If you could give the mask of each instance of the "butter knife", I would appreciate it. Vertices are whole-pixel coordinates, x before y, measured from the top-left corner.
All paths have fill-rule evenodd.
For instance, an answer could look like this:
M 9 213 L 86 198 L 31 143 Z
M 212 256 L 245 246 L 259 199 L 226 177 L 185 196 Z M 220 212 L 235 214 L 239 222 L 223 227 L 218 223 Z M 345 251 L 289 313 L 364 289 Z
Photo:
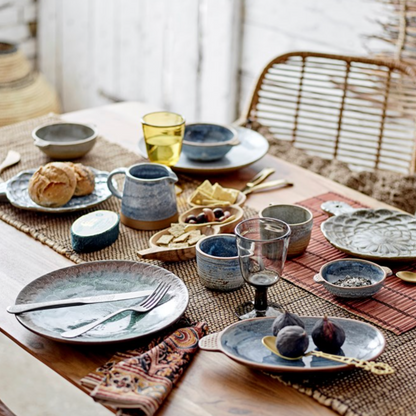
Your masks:
M 253 187 L 259 184 L 269 177 L 269 176 L 275 172 L 275 169 L 271 168 L 266 168 L 262 170 L 258 173 L 258 174 L 253 177 L 250 182 L 249 181 L 241 191 L 242 193 L 246 193 Z
M 276 188 L 280 188 L 289 186 L 293 186 L 293 183 L 290 182 L 285 179 L 278 179 L 280 180 L 271 181 L 260 184 L 250 188 L 250 189 L 245 192 L 246 196 L 247 195 L 253 192 L 272 189 Z
M 153 293 L 154 290 L 142 290 L 140 291 L 111 294 L 68 299 L 52 301 L 14 305 L 7 307 L 7 311 L 12 314 L 19 314 L 25 312 L 42 309 L 46 309 L 80 305 L 115 301 L 124 300 L 148 296 Z

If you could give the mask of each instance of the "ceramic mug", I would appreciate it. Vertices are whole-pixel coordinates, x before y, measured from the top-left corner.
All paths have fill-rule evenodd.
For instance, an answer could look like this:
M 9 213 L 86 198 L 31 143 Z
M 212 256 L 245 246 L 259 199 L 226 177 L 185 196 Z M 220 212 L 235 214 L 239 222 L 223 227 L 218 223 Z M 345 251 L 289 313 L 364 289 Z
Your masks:
M 291 230 L 291 234 L 287 256 L 289 258 L 291 258 L 302 254 L 306 249 L 310 241 L 313 223 L 313 213 L 308 209 L 298 205 L 286 204 L 275 204 L 267 207 L 260 211 L 260 217 L 267 217 L 282 220 L 290 226 Z
M 113 195 L 122 200 L 120 219 L 122 223 L 132 228 L 143 230 L 155 230 L 168 227 L 172 222 L 176 222 L 178 218 L 178 214 L 175 188 L 175 184 L 178 180 L 176 174 L 168 167 L 160 164 L 150 163 L 140 163 L 127 168 L 119 168 L 112 171 L 109 175 L 107 181 L 108 186 Z M 121 174 L 125 175 L 124 188 L 122 193 L 115 187 L 112 181 L 113 176 Z

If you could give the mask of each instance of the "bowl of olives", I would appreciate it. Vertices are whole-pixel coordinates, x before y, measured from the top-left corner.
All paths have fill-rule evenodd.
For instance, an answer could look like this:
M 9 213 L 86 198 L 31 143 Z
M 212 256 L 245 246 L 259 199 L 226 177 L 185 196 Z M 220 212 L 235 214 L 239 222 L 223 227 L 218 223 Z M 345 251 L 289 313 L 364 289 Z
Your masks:
M 214 208 L 206 207 L 195 207 L 183 213 L 179 217 L 179 222 L 195 225 L 197 227 L 204 227 L 208 225 L 215 225 L 219 227 L 221 233 L 233 233 L 236 225 L 242 219 L 244 212 L 240 206 L 234 205 L 226 207 L 218 207 Z

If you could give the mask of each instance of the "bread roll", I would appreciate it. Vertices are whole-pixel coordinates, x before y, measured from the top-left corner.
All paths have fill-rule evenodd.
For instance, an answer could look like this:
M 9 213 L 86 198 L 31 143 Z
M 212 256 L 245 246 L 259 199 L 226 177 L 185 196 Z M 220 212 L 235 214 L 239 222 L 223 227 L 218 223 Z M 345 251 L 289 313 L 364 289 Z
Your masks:
M 77 183 L 75 174 L 73 169 L 65 163 L 61 162 L 53 162 L 40 167 L 33 175 L 29 181 L 28 190 L 30 197 L 36 204 L 47 207 L 59 207 L 65 205 L 73 196 Z
M 74 171 L 77 182 L 76 187 L 74 192 L 74 196 L 82 196 L 91 194 L 94 190 L 95 186 L 95 178 L 94 174 L 91 169 L 79 163 L 76 164 L 69 162 L 68 163 Z

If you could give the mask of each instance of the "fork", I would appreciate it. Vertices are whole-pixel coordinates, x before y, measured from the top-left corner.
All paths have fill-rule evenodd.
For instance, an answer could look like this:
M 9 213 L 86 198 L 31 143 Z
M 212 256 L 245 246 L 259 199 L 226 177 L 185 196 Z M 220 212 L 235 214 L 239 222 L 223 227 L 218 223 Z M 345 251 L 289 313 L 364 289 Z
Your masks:
M 149 296 L 137 306 L 133 306 L 125 308 L 120 309 L 95 321 L 91 323 L 77 328 L 69 331 L 64 332 L 60 334 L 63 338 L 74 338 L 90 330 L 111 318 L 123 312 L 127 311 L 131 311 L 139 313 L 144 313 L 148 312 L 157 306 L 164 296 L 168 291 L 170 289 L 170 285 L 162 282 L 156 288 L 153 293 Z

